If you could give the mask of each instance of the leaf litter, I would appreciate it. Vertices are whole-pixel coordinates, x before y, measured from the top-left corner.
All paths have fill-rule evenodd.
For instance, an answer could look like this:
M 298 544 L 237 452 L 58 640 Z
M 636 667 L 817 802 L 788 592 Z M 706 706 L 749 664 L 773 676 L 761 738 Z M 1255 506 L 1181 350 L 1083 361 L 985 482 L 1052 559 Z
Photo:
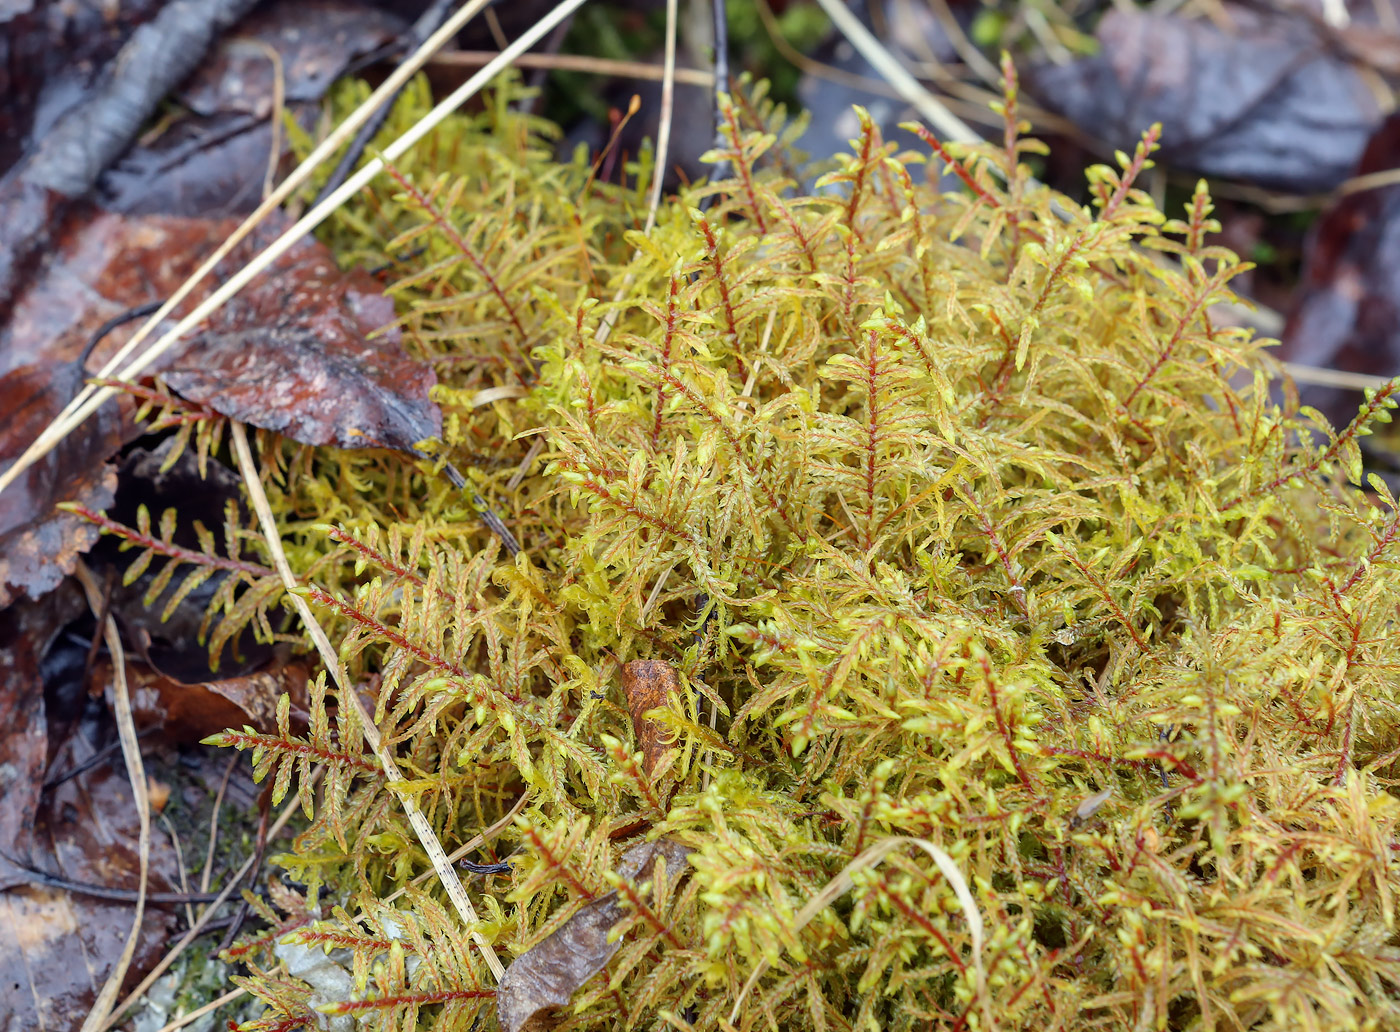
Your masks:
M 619 900 L 619 893 L 614 890 L 583 905 L 555 931 L 515 960 L 508 968 L 498 988 L 497 1005 L 501 1026 L 507 1032 L 537 1027 L 549 1012 L 567 1005 L 575 991 L 604 968 L 621 947 L 621 940 L 611 938 L 610 931 L 631 912 Z M 688 849 L 672 839 L 636 844 L 624 852 L 616 873 L 622 881 L 633 882 L 652 873 L 655 860 L 660 857 L 667 879 L 676 880 L 684 870 Z

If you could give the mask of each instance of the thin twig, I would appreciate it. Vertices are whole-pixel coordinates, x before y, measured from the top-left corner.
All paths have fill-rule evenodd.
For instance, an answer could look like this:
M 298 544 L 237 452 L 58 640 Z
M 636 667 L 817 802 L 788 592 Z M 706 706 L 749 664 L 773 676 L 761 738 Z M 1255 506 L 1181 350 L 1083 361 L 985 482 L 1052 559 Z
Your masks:
M 674 111 L 676 36 L 678 16 L 678 0 L 667 0 L 666 15 L 666 31 L 660 117 L 655 165 L 649 200 L 648 214 L 643 234 L 649 236 L 654 228 L 657 212 L 659 208 L 667 163 Z
M 1379 389 L 1390 383 L 1391 379 L 1387 377 L 1311 366 L 1290 362 L 1281 363 L 1285 372 L 1297 383 L 1353 390 L 1360 392 L 1370 389 Z
M 281 54 L 266 41 L 252 38 L 234 38 L 233 43 L 238 46 L 247 48 L 267 58 L 271 64 L 273 76 L 271 109 L 269 114 L 270 150 L 260 197 L 266 199 L 273 191 L 277 168 L 280 160 L 282 124 L 285 112 L 285 72 Z
M 247 989 L 237 988 L 185 1015 L 161 1027 L 157 1032 L 173 1032 L 190 1024 L 202 1017 L 247 994 Z
M 313 206 L 326 198 L 345 180 L 368 146 L 387 121 L 405 85 L 401 85 L 377 108 L 360 128 L 344 154 L 314 200 Z M 405 49 L 414 54 L 440 28 L 453 0 L 436 0 L 419 17 L 409 31 Z
M 984 942 L 984 924 L 968 882 L 954 860 L 943 850 L 928 840 L 909 836 L 890 836 L 872 845 L 855 858 L 797 913 L 790 931 L 795 936 L 820 912 L 855 885 L 852 874 L 875 867 L 891 853 L 907 845 L 917 846 L 931 857 L 952 890 L 967 923 L 971 939 L 977 995 L 982 1006 L 987 1029 L 993 1028 L 989 1007 L 983 954 Z M 736 1000 L 728 1019 L 728 1025 L 732 1027 L 738 1016 L 745 998 L 769 965 L 766 959 L 758 963 Z
M 654 227 L 661 196 L 672 118 L 675 75 L 675 38 L 677 18 L 677 0 L 667 0 L 667 26 L 665 58 L 663 73 L 662 106 L 656 158 L 650 192 L 648 216 L 644 228 L 644 235 L 650 235 Z M 620 313 L 617 305 L 635 282 L 635 274 L 629 271 L 615 293 L 612 306 L 604 315 L 595 334 L 595 344 L 603 344 L 612 332 Z M 639 248 L 632 254 L 634 262 L 642 255 Z
M 175 852 L 181 891 L 188 897 L 190 892 L 187 868 L 183 856 L 183 849 L 180 843 L 180 838 L 173 825 L 165 813 L 161 812 L 157 816 L 165 828 Z M 195 917 L 192 905 L 187 899 L 185 903 L 187 925 L 193 925 Z
M 28 884 L 57 889 L 69 893 L 122 903 L 135 903 L 140 895 L 140 890 L 125 889 L 64 878 L 30 866 L 18 857 L 12 856 L 0 848 L 0 856 L 17 871 L 19 879 Z M 180 905 L 208 901 L 213 896 L 187 892 L 148 892 L 144 895 L 147 903 Z
M 547 71 L 558 70 L 650 81 L 664 81 L 665 71 L 663 66 L 640 62 L 570 54 L 541 54 L 521 54 L 514 63 L 516 67 Z M 452 51 L 434 55 L 427 62 L 429 66 L 452 68 L 478 68 L 498 57 L 498 51 Z M 687 68 L 675 68 L 675 83 L 710 88 L 716 81 L 712 72 L 703 69 Z
M 211 813 L 209 837 L 204 866 L 201 874 L 200 887 L 201 892 L 207 892 L 211 881 L 215 850 L 218 838 L 218 821 L 221 808 L 230 778 L 240 758 L 240 754 L 236 752 L 230 757 L 216 794 Z
M 837 28 L 855 48 L 920 115 L 939 132 L 944 140 L 966 143 L 981 142 L 981 138 L 965 123 L 954 115 L 914 78 L 850 11 L 842 0 L 816 0 Z
M 508 812 L 493 824 L 464 843 L 447 855 L 448 861 L 455 863 L 471 851 L 480 847 L 490 841 L 513 820 L 524 807 L 529 798 L 529 792 L 524 792 Z M 394 901 L 405 893 L 409 885 L 419 885 L 435 872 L 425 870 L 408 883 L 381 901 L 386 904 Z

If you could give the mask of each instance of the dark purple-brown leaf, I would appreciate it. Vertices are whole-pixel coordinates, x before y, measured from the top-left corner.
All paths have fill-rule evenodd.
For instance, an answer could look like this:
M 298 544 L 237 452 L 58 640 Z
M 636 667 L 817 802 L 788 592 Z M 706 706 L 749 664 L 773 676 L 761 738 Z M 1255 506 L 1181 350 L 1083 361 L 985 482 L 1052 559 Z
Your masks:
M 1302 279 L 1283 336 L 1281 357 L 1301 364 L 1382 376 L 1400 375 L 1400 186 L 1389 185 L 1346 195 L 1322 216 L 1309 235 Z M 1400 115 L 1391 115 L 1371 139 L 1357 172 L 1361 175 L 1400 167 Z M 1336 425 L 1344 425 L 1355 416 L 1362 397 L 1357 392 L 1318 386 L 1304 386 L 1300 392 L 1301 401 L 1322 411 Z
M 1044 65 L 1027 74 L 1027 83 L 1044 105 L 1063 114 L 1100 141 L 1130 153 L 1142 132 L 1155 121 L 1163 124 L 1161 160 L 1200 173 L 1301 192 L 1325 191 L 1347 178 L 1382 114 L 1364 78 L 1316 24 L 1304 18 L 1267 14 L 1225 4 L 1232 32 L 1204 19 L 1113 7 L 1098 24 L 1099 53 L 1061 66 Z
M 373 277 L 359 270 L 342 273 L 323 244 L 303 239 L 211 318 L 207 327 L 164 372 L 165 380 L 180 394 L 231 417 L 312 445 L 333 445 L 344 448 L 383 447 L 409 452 L 417 442 L 439 435 L 442 413 L 427 395 L 437 381 L 432 369 L 405 354 L 397 328 L 383 328 L 394 319 L 394 307 Z M 280 226 L 263 229 L 256 242 L 267 243 Z M 240 248 L 238 257 L 247 257 L 253 250 Z M 235 254 L 226 263 L 235 268 Z

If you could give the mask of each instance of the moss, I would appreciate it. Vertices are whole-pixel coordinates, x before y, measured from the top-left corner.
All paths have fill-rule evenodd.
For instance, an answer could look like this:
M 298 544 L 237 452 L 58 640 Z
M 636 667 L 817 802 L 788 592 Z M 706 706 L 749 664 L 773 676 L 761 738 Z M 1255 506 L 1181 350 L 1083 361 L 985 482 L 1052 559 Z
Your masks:
M 938 196 L 924 184 L 931 152 L 895 154 L 870 122 L 814 196 L 794 186 L 790 130 L 757 90 L 736 97 L 728 132 L 732 179 L 683 189 L 644 236 L 643 169 L 623 187 L 596 183 L 584 161 L 553 162 L 548 127 L 513 112 L 507 88 L 480 114 L 441 128 L 329 232 L 344 255 L 396 261 L 402 327 L 442 380 L 446 449 L 525 547 L 511 560 L 458 491 L 389 453 L 314 453 L 265 440 L 288 555 L 326 590 L 319 609 L 351 669 L 377 697 L 377 719 L 437 834 L 450 850 L 529 795 L 521 818 L 487 848 L 516 869 L 469 885 L 487 933 L 507 956 L 530 950 L 596 892 L 631 834 L 666 835 L 692 849 L 688 876 L 622 923 L 623 949 L 559 1019 L 564 1028 L 721 1027 L 755 966 L 772 965 L 743 1002 L 740 1028 L 1260 1029 L 1397 1027 L 1397 645 L 1396 506 L 1380 480 L 1363 481 L 1357 439 L 1394 404 L 1394 386 L 1370 397 L 1358 422 L 1339 432 L 1271 401 L 1263 343 L 1214 316 L 1245 264 L 1211 243 L 1210 200 L 1202 185 L 1181 218 L 1168 218 L 1131 184 L 1152 148 L 1088 173 L 1092 205 L 1081 208 L 1029 181 L 1020 158 L 1035 141 L 956 150 L 964 192 Z M 257 740 L 263 767 L 294 789 L 307 776 L 306 743 L 329 768 L 313 826 L 284 862 L 334 910 L 322 926 L 352 940 L 357 978 L 379 1028 L 490 1026 L 489 973 L 431 891 L 378 902 L 428 865 L 350 725 L 331 717 L 300 743 L 289 734 Z M 924 838 L 952 855 L 987 927 L 979 987 L 969 926 L 951 887 L 924 853 L 897 852 L 799 930 L 795 915 L 862 849 L 893 834 Z M 652 778 L 642 777 L 618 667 L 636 658 L 667 660 L 685 688 L 662 720 L 678 747 Z M 258 1029 L 306 1020 L 305 993 L 268 966 L 248 983 L 272 1005 Z

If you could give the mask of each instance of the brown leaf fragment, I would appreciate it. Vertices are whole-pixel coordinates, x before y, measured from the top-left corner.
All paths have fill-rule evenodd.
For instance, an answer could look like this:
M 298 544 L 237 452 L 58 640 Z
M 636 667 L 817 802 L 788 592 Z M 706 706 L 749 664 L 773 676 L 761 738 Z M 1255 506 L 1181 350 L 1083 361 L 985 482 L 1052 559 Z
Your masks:
M 192 745 L 229 728 L 252 726 L 265 733 L 276 732 L 276 705 L 283 694 L 291 694 L 291 729 L 294 734 L 304 733 L 310 716 L 306 685 L 312 674 L 309 667 L 298 660 L 245 675 L 188 684 L 141 663 L 132 662 L 127 666 L 133 714 L 138 730 L 158 728 L 160 740 L 180 745 Z M 102 684 L 111 685 L 111 667 L 105 660 L 94 671 Z
M 611 892 L 585 905 L 557 930 L 518 958 L 507 970 L 496 993 L 500 1025 L 507 1032 L 546 1027 L 551 1010 L 567 1005 L 575 991 L 605 967 L 621 946 L 621 940 L 608 942 L 608 932 L 628 913 L 618 902 L 618 893 Z M 634 845 L 623 854 L 616 873 L 627 882 L 651 874 L 656 856 L 662 856 L 669 877 L 674 878 L 681 872 L 689 850 L 673 840 L 665 839 Z
M 119 748 L 104 750 L 113 740 L 109 727 L 84 718 L 80 699 L 73 713 L 61 713 L 51 698 L 38 721 L 47 724 L 49 749 L 48 785 L 39 790 L 32 820 L 19 838 L 0 841 L 0 850 L 31 870 L 65 881 L 133 894 L 140 882 L 139 823 Z M 131 904 L 35 883 L 32 877 L 6 863 L 5 890 L 0 897 L 0 991 L 0 1029 L 79 1029 L 105 979 L 121 957 L 132 921 Z M 129 972 L 138 979 L 160 959 L 179 920 L 174 910 L 148 905 Z M 176 892 L 181 884 L 179 862 L 169 836 L 158 832 L 151 839 L 149 890 L 155 893 Z M 47 671 L 55 665 L 52 647 L 42 661 Z M 23 603 L 10 611 L 32 612 L 34 603 Z M 60 591 L 46 597 L 41 606 L 68 592 Z M 106 750 L 105 762 L 89 762 Z M 56 620 L 69 614 L 65 609 L 53 615 Z M 45 686 L 36 686 L 42 701 Z
M 1280 357 L 1304 365 L 1388 377 L 1400 374 L 1400 219 L 1400 186 L 1392 184 L 1344 195 L 1319 217 L 1308 234 L 1303 270 L 1282 337 Z M 1359 176 L 1386 171 L 1400 166 L 1400 115 L 1391 114 L 1372 137 L 1355 172 Z M 1307 384 L 1300 389 L 1300 401 L 1323 412 L 1335 426 L 1345 426 L 1356 414 L 1361 398 L 1358 392 Z
M 233 221 L 76 215 L 63 222 L 52 254 L 31 274 L 0 329 L 0 409 L 8 417 L 0 429 L 0 470 L 24 451 L 83 384 L 86 375 L 76 362 L 96 330 L 125 311 L 168 295 L 233 228 Z M 104 463 L 114 452 L 141 432 L 130 416 L 135 406 L 125 398 L 100 410 L 0 496 L 0 606 L 8 603 L 19 589 L 33 596 L 50 590 L 97 538 L 97 530 L 73 514 L 53 510 L 56 503 L 70 500 L 99 511 L 111 504 L 116 471 Z M 94 372 L 139 326 L 135 321 L 105 335 L 87 366 Z
M 622 683 L 638 742 L 643 750 L 643 770 L 650 776 L 664 756 L 672 748 L 664 725 L 647 716 L 649 712 L 666 707 L 669 699 L 680 696 L 681 689 L 677 672 L 668 662 L 656 660 L 635 660 L 624 665 L 622 672 Z
M 54 509 L 58 502 L 73 501 L 97 510 L 111 504 L 116 484 L 116 470 L 104 461 L 121 443 L 115 419 L 101 413 L 76 430 L 42 460 L 31 466 L 0 498 L 0 608 L 9 604 L 21 592 L 34 599 L 54 589 L 99 536 L 98 530 L 76 515 Z M 72 368 L 51 369 L 39 364 L 24 366 L 0 377 L 0 410 L 7 415 L 7 425 L 0 434 L 0 470 L 9 466 L 67 402 L 82 381 Z
M 210 319 L 206 331 L 196 336 L 163 376 L 179 394 L 238 420 L 279 433 L 306 444 L 356 448 L 381 447 L 411 452 L 415 443 L 440 435 L 442 414 L 428 396 L 437 379 L 431 368 L 404 353 L 398 328 L 382 329 L 395 318 L 394 305 L 371 275 L 360 270 L 341 273 L 325 245 L 304 238 Z M 232 272 L 285 228 L 285 220 L 269 220 L 221 265 L 221 277 Z
M 38 649 L 42 646 L 24 625 L 17 606 L 0 614 L 0 700 L 0 842 L 12 844 L 24 839 L 33 823 L 38 804 L 47 759 L 48 729 L 44 704 L 44 686 L 40 677 Z M 16 883 L 10 863 L 0 858 L 0 890 Z

